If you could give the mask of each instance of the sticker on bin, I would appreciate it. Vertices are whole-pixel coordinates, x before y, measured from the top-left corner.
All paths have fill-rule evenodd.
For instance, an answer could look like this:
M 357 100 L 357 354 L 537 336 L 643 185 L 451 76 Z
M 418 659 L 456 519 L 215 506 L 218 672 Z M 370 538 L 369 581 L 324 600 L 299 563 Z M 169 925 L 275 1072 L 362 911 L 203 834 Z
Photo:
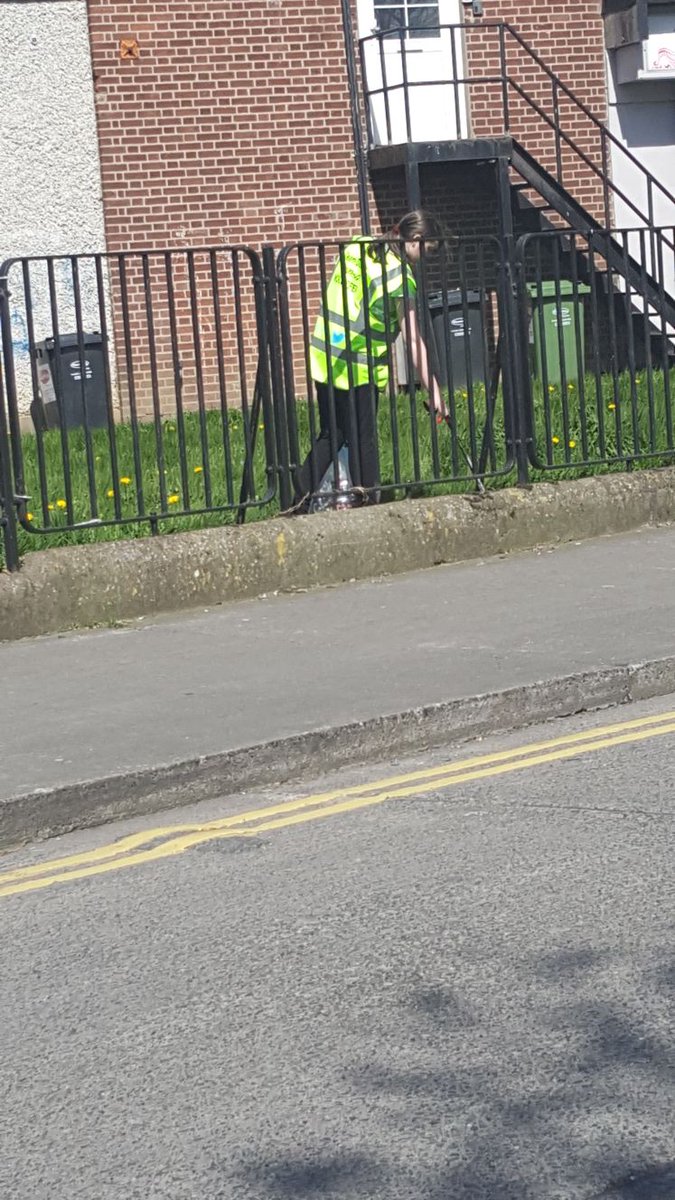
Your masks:
M 572 313 L 570 308 L 566 305 L 562 305 L 559 310 L 555 308 L 552 309 L 551 316 L 551 323 L 556 327 L 558 327 L 559 322 L 563 327 L 572 325 Z M 560 312 L 560 323 L 558 319 L 558 312 Z
M 472 328 L 470 322 L 465 326 L 464 318 L 462 316 L 456 317 L 450 319 L 451 335 L 457 338 L 463 338 L 466 334 L 470 336 Z
M 48 366 L 42 366 L 39 370 L 38 378 L 40 393 L 42 400 L 45 404 L 50 403 L 56 403 L 56 396 L 51 372 Z
M 80 359 L 70 360 L 69 366 L 71 378 L 76 382 L 80 382 L 82 378 L 82 371 Z M 93 377 L 93 373 L 90 361 L 85 359 L 84 364 L 85 379 L 90 381 Z

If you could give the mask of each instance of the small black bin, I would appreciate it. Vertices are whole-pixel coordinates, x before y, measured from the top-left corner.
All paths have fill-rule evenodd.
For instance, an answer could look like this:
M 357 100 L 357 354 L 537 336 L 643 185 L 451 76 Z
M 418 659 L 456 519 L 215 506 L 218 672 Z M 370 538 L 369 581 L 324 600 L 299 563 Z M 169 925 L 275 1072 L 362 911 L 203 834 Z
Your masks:
M 472 384 L 485 384 L 487 367 L 484 351 L 484 298 L 482 292 L 469 290 L 464 293 L 458 290 L 447 292 L 447 331 L 451 362 L 452 388 L 466 390 L 468 385 L 467 356 L 466 340 L 469 344 L 469 359 Z M 441 386 L 449 386 L 446 352 L 446 321 L 443 310 L 443 294 L 439 292 L 429 296 L 429 307 L 437 352 Z
M 81 427 L 85 424 L 82 381 L 84 374 L 84 393 L 88 428 L 99 428 L 107 426 L 108 420 L 104 364 L 104 349 L 101 333 L 96 332 L 83 334 L 84 362 L 80 361 L 78 334 L 64 334 L 59 337 L 59 370 L 56 366 L 56 347 L 54 338 L 49 338 L 36 345 L 37 373 L 41 396 L 31 404 L 31 414 L 35 428 L 42 430 L 60 427 L 58 398 L 61 402 L 62 420 L 66 430 Z

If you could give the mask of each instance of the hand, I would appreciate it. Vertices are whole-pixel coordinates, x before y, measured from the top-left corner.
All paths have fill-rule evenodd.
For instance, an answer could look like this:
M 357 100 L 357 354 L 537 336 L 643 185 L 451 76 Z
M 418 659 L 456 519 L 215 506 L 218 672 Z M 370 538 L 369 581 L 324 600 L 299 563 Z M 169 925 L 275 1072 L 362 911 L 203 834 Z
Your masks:
M 448 414 L 445 402 L 439 387 L 438 383 L 435 379 L 432 384 L 431 395 L 431 403 L 439 422 L 447 419 Z

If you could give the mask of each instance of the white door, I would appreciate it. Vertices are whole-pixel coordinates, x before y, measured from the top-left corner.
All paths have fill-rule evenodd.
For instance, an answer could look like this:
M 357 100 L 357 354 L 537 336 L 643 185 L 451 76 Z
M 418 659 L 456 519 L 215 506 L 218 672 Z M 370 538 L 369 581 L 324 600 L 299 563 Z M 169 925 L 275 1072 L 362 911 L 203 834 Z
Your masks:
M 461 23 L 463 16 L 462 0 L 358 0 L 359 37 L 363 40 L 364 69 L 367 94 L 371 93 L 369 102 L 370 136 L 373 145 L 393 145 L 409 142 L 454 140 L 469 137 L 466 86 L 455 82 L 466 76 L 462 30 L 442 27 Z

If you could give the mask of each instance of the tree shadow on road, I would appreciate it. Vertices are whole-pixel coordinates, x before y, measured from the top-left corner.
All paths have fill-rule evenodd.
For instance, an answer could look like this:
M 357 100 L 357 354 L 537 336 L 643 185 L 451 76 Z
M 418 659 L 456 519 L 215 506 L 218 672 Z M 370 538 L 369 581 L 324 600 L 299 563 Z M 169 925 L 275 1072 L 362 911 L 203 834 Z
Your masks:
M 657 966 L 646 962 L 632 989 L 614 986 L 616 979 L 631 973 L 619 955 L 582 948 L 553 952 L 535 961 L 525 957 L 514 966 L 519 982 L 504 1013 L 487 996 L 465 995 L 451 982 L 417 980 L 404 989 L 397 1006 L 398 1046 L 414 1047 L 420 1061 L 393 1064 L 388 1048 L 386 1018 L 377 1057 L 348 1073 L 355 1108 L 365 1113 L 362 1149 L 343 1149 L 337 1129 L 333 1148 L 324 1131 L 321 1145 L 288 1146 L 288 1154 L 247 1163 L 241 1172 L 250 1196 L 262 1200 L 476 1200 L 675 1200 L 675 1055 L 671 1038 L 675 960 L 661 952 Z

